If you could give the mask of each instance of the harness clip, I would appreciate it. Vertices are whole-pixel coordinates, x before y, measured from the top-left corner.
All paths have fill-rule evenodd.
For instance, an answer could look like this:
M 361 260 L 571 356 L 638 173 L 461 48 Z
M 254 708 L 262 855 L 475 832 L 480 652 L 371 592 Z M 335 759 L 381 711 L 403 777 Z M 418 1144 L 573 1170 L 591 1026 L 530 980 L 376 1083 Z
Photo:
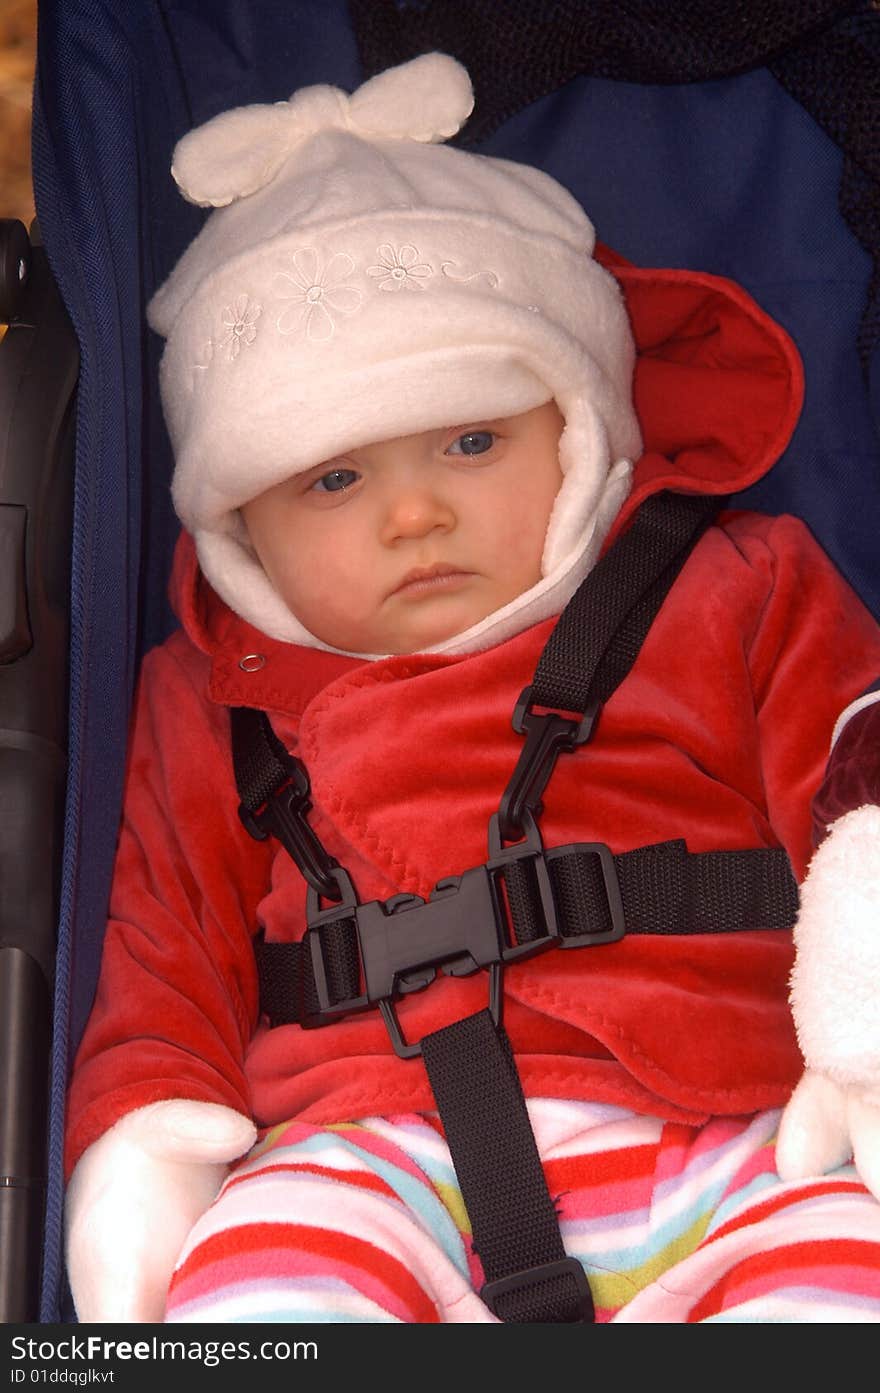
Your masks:
M 580 719 L 563 716 L 556 712 L 536 712 L 532 710 L 532 687 L 528 686 L 522 692 L 516 704 L 512 720 L 513 730 L 526 736 L 524 746 L 501 800 L 499 811 L 501 831 L 505 840 L 511 841 L 521 834 L 527 812 L 538 816 L 541 809 L 541 796 L 560 754 L 572 750 L 590 739 L 600 705 L 593 702 Z
M 246 831 L 256 840 L 262 841 L 273 833 L 293 858 L 310 886 L 328 899 L 337 899 L 336 863 L 328 856 L 307 820 L 311 807 L 309 778 L 304 766 L 289 755 L 285 761 L 289 779 L 269 795 L 263 807 L 254 813 L 243 802 L 239 804 L 238 815 Z
M 306 939 L 319 1008 L 302 1025 L 321 1026 L 349 1013 L 378 1006 L 397 1055 L 405 1059 L 421 1053 L 421 1042 L 408 1042 L 403 1035 L 394 1004 L 395 998 L 427 987 L 435 979 L 438 968 L 448 975 L 465 976 L 483 968 L 489 972 L 489 1010 L 496 1025 L 500 1023 L 503 965 L 546 948 L 558 940 L 556 913 L 540 837 L 533 819 L 527 814 L 527 841 L 511 847 L 502 847 L 496 817 L 490 826 L 490 860 L 436 885 L 428 901 L 416 895 L 398 895 L 387 901 L 358 902 L 349 876 L 338 866 L 332 872 L 337 903 L 321 910 L 317 890 L 309 889 Z M 358 996 L 335 999 L 329 989 L 323 929 L 346 920 L 352 921 L 357 935 L 363 991 Z M 541 931 L 524 944 L 511 941 L 511 922 L 500 884 L 505 868 L 528 859 L 533 862 Z

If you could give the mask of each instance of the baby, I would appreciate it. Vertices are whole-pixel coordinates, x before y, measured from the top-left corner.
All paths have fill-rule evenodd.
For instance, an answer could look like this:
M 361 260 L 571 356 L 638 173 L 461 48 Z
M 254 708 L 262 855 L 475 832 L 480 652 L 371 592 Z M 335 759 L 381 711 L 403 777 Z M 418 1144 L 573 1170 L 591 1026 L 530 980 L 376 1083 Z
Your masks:
M 800 361 L 784 333 L 735 285 L 701 274 L 637 270 L 602 253 L 580 205 L 542 172 L 444 146 L 472 109 L 467 74 L 436 53 L 380 75 L 349 96 L 325 86 L 219 116 L 179 143 L 173 171 L 187 198 L 217 209 L 150 306 L 151 324 L 166 337 L 161 390 L 175 453 L 174 502 L 183 524 L 172 585 L 181 627 L 143 662 L 100 983 L 71 1082 L 68 1121 L 68 1266 L 81 1320 L 632 1321 L 879 1318 L 880 1211 L 876 917 L 880 854 L 880 786 L 841 775 L 880 707 L 866 694 L 880 671 L 878 627 L 798 521 L 727 511 L 663 560 L 666 596 L 591 720 L 564 699 L 547 727 L 528 691 L 582 595 L 594 597 L 569 676 L 585 671 L 608 594 L 590 587 L 662 514 L 663 492 L 720 498 L 759 479 L 786 446 L 801 404 Z M 520 935 L 492 955 L 464 896 L 492 881 L 499 918 L 566 922 L 567 928 Z M 799 881 L 811 862 L 811 816 L 833 806 L 833 825 L 804 883 L 794 977 L 787 855 Z M 507 798 L 525 737 L 541 768 L 523 803 Z M 591 952 L 564 952 L 590 925 L 593 869 L 607 914 Z M 552 1216 L 539 1261 L 517 1257 L 534 1213 Z M 373 929 L 379 924 L 393 987 L 374 991 Z M 444 933 L 465 947 L 420 956 L 419 943 Z M 256 746 L 240 734 L 247 711 L 261 713 Z M 580 856 L 577 892 L 560 888 L 571 856 Z M 497 1188 L 502 1223 L 480 1195 Z

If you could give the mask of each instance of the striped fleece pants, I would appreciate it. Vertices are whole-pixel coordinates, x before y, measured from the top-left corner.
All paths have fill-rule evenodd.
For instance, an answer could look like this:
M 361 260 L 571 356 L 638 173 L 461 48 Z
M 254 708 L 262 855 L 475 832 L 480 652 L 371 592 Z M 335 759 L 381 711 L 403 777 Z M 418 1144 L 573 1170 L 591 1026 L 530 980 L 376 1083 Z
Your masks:
M 746 1118 L 718 1118 L 699 1128 L 667 1123 L 607 1105 L 532 1099 L 529 1110 L 567 1253 L 583 1261 L 600 1322 L 880 1322 L 880 1207 L 848 1166 L 820 1179 L 784 1184 L 773 1169 L 777 1111 Z M 292 1123 L 273 1128 L 228 1178 L 217 1200 L 196 1225 L 178 1262 L 169 1293 L 167 1322 L 493 1322 L 478 1294 L 482 1278 L 450 1156 L 436 1115 L 410 1114 L 321 1127 Z

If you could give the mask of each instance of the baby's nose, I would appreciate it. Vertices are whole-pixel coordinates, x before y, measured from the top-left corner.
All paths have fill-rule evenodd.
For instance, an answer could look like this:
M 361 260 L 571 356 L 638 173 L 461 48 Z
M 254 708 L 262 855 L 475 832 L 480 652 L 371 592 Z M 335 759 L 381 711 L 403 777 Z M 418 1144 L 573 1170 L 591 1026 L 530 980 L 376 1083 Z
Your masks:
M 454 525 L 455 517 L 453 509 L 440 490 L 425 484 L 412 484 L 396 489 L 388 501 L 383 529 L 383 538 L 388 545 L 398 539 L 415 538 L 427 535 L 436 529 L 447 531 Z

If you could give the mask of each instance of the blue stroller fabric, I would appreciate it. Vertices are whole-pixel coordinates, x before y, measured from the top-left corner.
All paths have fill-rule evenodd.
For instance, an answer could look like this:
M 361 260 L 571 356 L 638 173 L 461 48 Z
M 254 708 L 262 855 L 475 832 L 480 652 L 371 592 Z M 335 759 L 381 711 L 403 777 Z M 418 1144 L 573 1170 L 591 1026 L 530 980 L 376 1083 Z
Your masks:
M 169 174 L 173 145 L 188 129 L 230 106 L 285 98 L 300 85 L 324 81 L 350 89 L 377 68 L 436 46 L 473 65 L 478 106 L 464 139 L 482 152 L 524 160 L 547 169 L 582 201 L 605 244 L 641 265 L 694 267 L 737 279 L 791 333 L 804 359 L 807 386 L 805 410 L 790 447 L 771 475 L 736 501 L 773 513 L 790 510 L 803 518 L 872 610 L 880 615 L 876 538 L 880 529 L 880 364 L 872 255 L 844 214 L 855 206 L 880 245 L 880 171 L 864 167 L 837 143 L 846 134 L 798 100 L 836 44 L 867 65 L 866 104 L 880 75 L 880 13 L 868 5 L 790 5 L 793 32 L 776 35 L 779 55 L 743 48 L 739 67 L 704 82 L 655 64 L 638 81 L 621 78 L 632 20 L 660 22 L 670 9 L 702 17 L 707 34 L 731 5 L 505 4 L 321 0 L 45 0 L 40 4 L 33 160 L 36 203 L 43 241 L 80 344 L 72 594 L 72 635 L 68 799 L 58 947 L 50 1151 L 41 1320 L 69 1319 L 61 1250 L 61 1142 L 68 1071 L 94 992 L 120 805 L 130 698 L 140 656 L 171 627 L 164 590 L 177 528 L 167 491 L 172 467 L 155 384 L 160 342 L 145 329 L 144 305 L 199 227 L 204 214 L 182 201 Z M 513 69 L 502 96 L 493 95 L 494 30 L 477 22 L 485 10 L 505 14 L 530 60 Z M 599 70 L 573 41 L 574 19 L 617 36 Z M 540 44 L 554 18 L 570 25 L 562 63 Z M 807 28 L 799 59 L 778 57 Z

